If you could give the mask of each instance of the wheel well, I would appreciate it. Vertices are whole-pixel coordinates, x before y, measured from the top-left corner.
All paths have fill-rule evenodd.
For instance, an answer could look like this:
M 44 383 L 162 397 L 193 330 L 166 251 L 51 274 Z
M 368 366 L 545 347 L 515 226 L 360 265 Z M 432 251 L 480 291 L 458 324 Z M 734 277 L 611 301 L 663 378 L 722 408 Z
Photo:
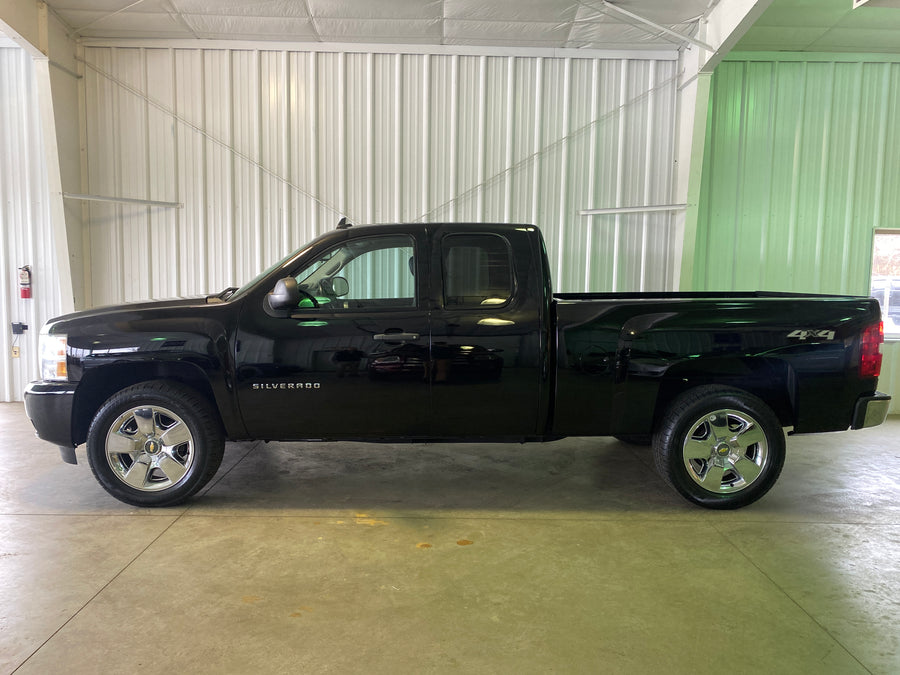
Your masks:
M 795 424 L 796 379 L 790 366 L 782 361 L 765 359 L 741 360 L 739 368 L 716 369 L 716 372 L 704 371 L 691 371 L 669 372 L 660 387 L 654 412 L 654 421 L 653 428 L 656 429 L 660 421 L 674 399 L 686 391 L 705 385 L 720 385 L 740 390 L 753 395 L 765 402 L 773 411 L 782 426 L 791 426 Z
M 209 382 L 200 369 L 190 364 L 178 364 L 162 362 L 138 363 L 112 364 L 87 370 L 79 383 L 75 393 L 72 418 L 72 436 L 76 445 L 85 442 L 91 422 L 103 403 L 117 392 L 128 387 L 142 382 L 158 380 L 168 380 L 177 382 L 189 387 L 208 400 L 218 413 L 213 392 Z

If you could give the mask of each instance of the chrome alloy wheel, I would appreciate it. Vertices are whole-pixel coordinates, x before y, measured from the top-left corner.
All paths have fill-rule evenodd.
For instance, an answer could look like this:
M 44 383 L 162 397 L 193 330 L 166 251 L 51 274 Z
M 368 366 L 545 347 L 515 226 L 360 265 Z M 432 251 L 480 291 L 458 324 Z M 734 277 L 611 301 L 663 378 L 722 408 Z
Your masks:
M 140 491 L 153 492 L 171 488 L 179 484 L 189 472 L 195 456 L 193 436 L 188 426 L 178 415 L 161 406 L 138 406 L 130 409 L 119 415 L 107 433 L 105 447 L 107 461 L 117 478 L 127 485 Z
M 683 444 L 683 462 L 690 478 L 703 489 L 716 494 L 725 494 L 738 492 L 747 488 L 755 482 L 767 465 L 769 454 L 769 446 L 767 436 L 757 421 L 745 412 L 731 409 L 720 409 L 705 415 L 692 425 Z

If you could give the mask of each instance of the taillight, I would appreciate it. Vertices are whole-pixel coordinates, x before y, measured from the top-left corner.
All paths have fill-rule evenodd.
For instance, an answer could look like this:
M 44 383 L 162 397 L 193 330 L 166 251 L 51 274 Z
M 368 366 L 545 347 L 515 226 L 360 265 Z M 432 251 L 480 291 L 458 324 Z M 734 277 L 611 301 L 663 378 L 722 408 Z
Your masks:
M 884 341 L 883 322 L 870 325 L 863 330 L 860 341 L 860 373 L 861 377 L 879 377 L 883 358 L 881 350 Z

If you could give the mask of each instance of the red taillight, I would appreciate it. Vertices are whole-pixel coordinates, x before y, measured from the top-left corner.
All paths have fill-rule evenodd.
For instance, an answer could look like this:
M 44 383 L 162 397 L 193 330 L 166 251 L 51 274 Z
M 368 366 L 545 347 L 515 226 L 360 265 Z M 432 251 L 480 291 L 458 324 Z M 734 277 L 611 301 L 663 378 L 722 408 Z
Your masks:
M 883 321 L 866 327 L 861 334 L 860 347 L 860 373 L 861 377 L 879 377 L 882 361 L 881 345 L 884 343 Z

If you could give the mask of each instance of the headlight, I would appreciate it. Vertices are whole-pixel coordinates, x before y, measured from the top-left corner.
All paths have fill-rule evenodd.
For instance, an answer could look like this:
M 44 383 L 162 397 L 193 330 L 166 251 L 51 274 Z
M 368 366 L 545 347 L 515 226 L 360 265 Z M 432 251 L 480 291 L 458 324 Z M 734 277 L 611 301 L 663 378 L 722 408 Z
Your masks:
M 40 335 L 39 347 L 41 368 L 41 378 L 46 381 L 67 381 L 67 369 L 66 358 L 67 338 L 66 334 L 50 334 L 48 326 L 44 326 Z

